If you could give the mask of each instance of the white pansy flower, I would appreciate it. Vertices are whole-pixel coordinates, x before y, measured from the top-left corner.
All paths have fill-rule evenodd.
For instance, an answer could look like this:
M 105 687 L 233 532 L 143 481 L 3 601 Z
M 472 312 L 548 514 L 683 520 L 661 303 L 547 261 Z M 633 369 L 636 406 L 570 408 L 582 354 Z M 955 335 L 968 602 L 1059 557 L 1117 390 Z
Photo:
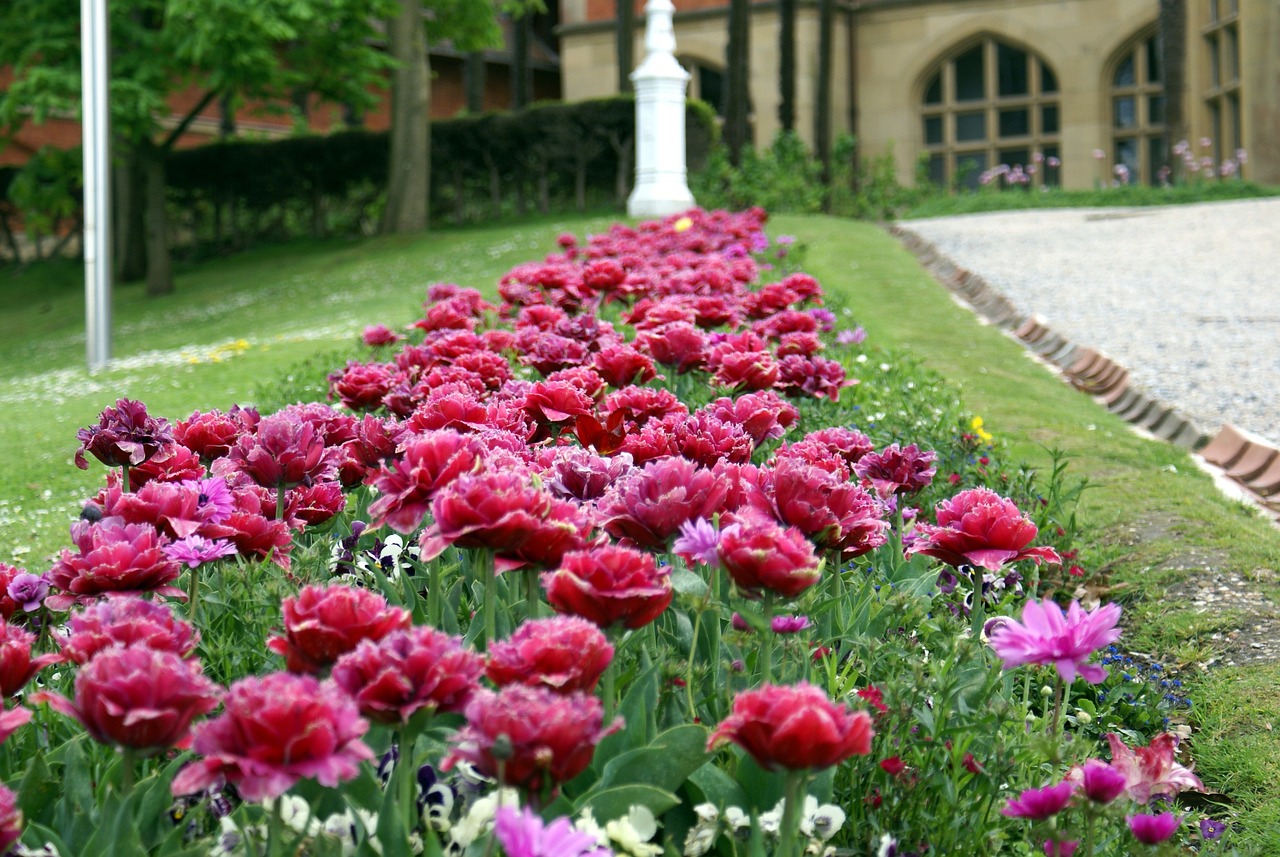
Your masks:
M 744 841 L 749 837 L 751 825 L 751 819 L 740 807 L 730 806 L 724 810 L 724 820 L 730 833 L 736 838 Z
M 297 833 L 313 836 L 320 832 L 321 828 L 320 822 L 312 817 L 309 805 L 305 800 L 298 796 L 285 794 L 277 798 L 269 798 L 261 803 L 265 813 L 270 816 L 276 813 L 276 801 L 280 802 L 279 814 L 285 825 Z
M 644 805 L 634 805 L 629 808 L 628 816 L 607 822 L 605 830 L 608 837 L 616 846 L 615 850 L 638 857 L 655 857 L 663 852 L 662 846 L 649 844 L 649 840 L 657 834 L 657 824 L 653 813 Z
M 574 827 L 578 832 L 592 837 L 597 844 L 602 847 L 607 847 L 609 842 L 607 833 L 597 822 L 590 807 L 586 807 L 582 811 L 574 825 Z

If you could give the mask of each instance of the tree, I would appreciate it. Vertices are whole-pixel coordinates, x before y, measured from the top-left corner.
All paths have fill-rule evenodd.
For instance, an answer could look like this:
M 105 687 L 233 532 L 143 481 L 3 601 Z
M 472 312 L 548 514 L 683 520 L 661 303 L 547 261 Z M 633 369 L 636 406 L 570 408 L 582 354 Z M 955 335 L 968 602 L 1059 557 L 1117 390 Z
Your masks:
M 821 166 L 821 180 L 824 187 L 824 209 L 829 211 L 831 198 L 830 187 L 832 179 L 832 76 L 833 66 L 832 49 L 834 17 L 834 0 L 818 0 L 819 10 L 819 31 L 818 62 L 814 127 L 815 155 Z
M 723 138 L 727 148 L 730 161 L 735 167 L 741 164 L 742 151 L 749 141 L 749 75 L 749 42 L 750 0 L 730 0 L 728 29 L 726 99 L 724 117 Z
M 164 168 L 165 157 L 204 109 L 224 97 L 283 103 L 299 88 L 337 103 L 371 104 L 391 60 L 377 48 L 374 21 L 389 16 L 396 0 L 111 0 L 109 5 L 112 60 L 111 117 L 121 190 L 116 225 L 137 225 L 136 210 L 144 212 L 147 294 L 172 292 Z M 13 127 L 25 121 L 42 122 L 55 113 L 75 113 L 80 102 L 79 4 L 74 0 L 8 0 L 0 6 L 0 65 L 11 65 L 15 80 L 0 97 L 0 126 Z M 135 240 L 125 228 L 122 243 Z
M 796 74 L 796 0 L 779 0 L 778 6 L 779 26 L 779 103 L 778 114 L 781 130 L 785 132 L 793 132 L 795 121 Z
M 627 93 L 632 91 L 630 75 L 634 69 L 634 40 L 635 18 L 634 0 L 616 0 L 617 21 L 616 26 L 616 51 L 617 55 L 618 93 Z
M 477 57 L 482 68 L 484 59 L 476 52 L 499 43 L 501 35 L 497 22 L 495 5 L 489 0 L 431 0 L 429 8 L 420 0 L 401 0 L 395 10 L 397 14 L 387 21 L 388 47 L 396 68 L 392 89 L 388 197 L 381 228 L 384 234 L 422 230 L 428 226 L 430 187 L 430 79 L 427 47 L 429 34 L 438 40 L 447 40 L 456 48 Z

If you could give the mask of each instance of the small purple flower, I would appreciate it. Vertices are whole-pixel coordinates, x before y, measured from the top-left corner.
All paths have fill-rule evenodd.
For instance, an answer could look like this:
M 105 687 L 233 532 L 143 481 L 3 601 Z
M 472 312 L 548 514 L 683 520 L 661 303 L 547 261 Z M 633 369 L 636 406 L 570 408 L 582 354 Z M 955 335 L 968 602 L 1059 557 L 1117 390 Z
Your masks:
M 45 597 L 49 591 L 49 583 L 44 577 L 29 573 L 23 573 L 15 576 L 8 586 L 6 591 L 9 598 L 22 607 L 25 612 L 34 612 L 40 608 Z
M 164 546 L 163 550 L 166 556 L 174 561 L 185 564 L 190 568 L 195 568 L 202 564 L 234 554 L 238 550 L 234 544 L 225 540 L 212 540 L 196 535 L 192 535 Z
M 795 634 L 808 627 L 810 623 L 807 616 L 800 615 L 798 616 L 776 616 L 771 619 L 771 628 L 775 634 L 784 635 Z
M 1226 824 L 1209 818 L 1205 818 L 1200 821 L 1199 826 L 1202 838 L 1207 841 L 1212 841 L 1218 839 L 1223 834 L 1226 829 Z
M 693 560 L 712 567 L 718 566 L 719 533 L 714 524 L 704 518 L 683 522 L 679 528 L 680 535 L 672 544 L 672 551 L 688 560 Z
M 859 325 L 852 330 L 841 330 L 836 336 L 836 343 L 840 345 L 857 345 L 862 343 L 867 338 L 867 333 L 863 327 Z
M 522 810 L 507 806 L 499 807 L 495 817 L 494 835 L 509 857 L 612 857 L 612 852 L 599 846 L 593 836 L 575 830 L 569 818 L 561 817 L 546 825 L 533 810 L 526 808 Z
M 195 480 L 186 480 L 178 484 L 183 488 L 196 491 L 198 495 L 198 508 L 201 522 L 211 524 L 220 524 L 226 521 L 236 510 L 235 498 L 224 479 L 219 476 Z
M 749 632 L 753 629 L 746 619 L 739 612 L 733 612 L 731 619 L 731 627 L 740 632 Z
M 830 310 L 823 308 L 815 308 L 809 310 L 809 314 L 818 322 L 820 330 L 824 333 L 828 333 L 835 329 L 836 315 Z

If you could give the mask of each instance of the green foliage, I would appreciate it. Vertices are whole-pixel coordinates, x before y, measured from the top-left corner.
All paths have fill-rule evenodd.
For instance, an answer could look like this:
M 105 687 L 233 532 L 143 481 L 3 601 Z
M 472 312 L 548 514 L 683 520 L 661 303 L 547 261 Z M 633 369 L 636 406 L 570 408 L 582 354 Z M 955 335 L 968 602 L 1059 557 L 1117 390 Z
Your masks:
M 79 149 L 61 150 L 45 146 L 14 174 L 7 188 L 7 200 L 22 213 L 23 226 L 29 238 L 35 239 L 56 234 L 76 218 L 80 207 L 82 161 Z

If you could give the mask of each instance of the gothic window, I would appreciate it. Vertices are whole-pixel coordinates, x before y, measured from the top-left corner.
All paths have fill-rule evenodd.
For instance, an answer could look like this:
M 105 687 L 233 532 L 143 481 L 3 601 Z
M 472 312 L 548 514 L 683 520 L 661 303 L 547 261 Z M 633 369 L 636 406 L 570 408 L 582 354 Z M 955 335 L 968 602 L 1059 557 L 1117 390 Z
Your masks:
M 1205 95 L 1205 102 L 1208 112 L 1214 158 L 1217 163 L 1234 158 L 1242 145 L 1241 110 L 1239 15 L 1237 0 L 1208 0 L 1208 22 L 1202 31 L 1207 49 L 1209 87 Z
M 943 57 L 926 78 L 921 101 L 922 138 L 931 181 L 977 187 L 982 174 L 1000 164 L 1028 169 L 1035 183 L 1056 184 L 1058 179 L 1057 160 L 1060 154 L 1059 102 L 1057 77 L 1044 61 L 1029 50 L 987 36 L 965 44 Z
M 1132 182 L 1155 183 L 1161 179 L 1161 170 L 1168 164 L 1168 154 L 1165 150 L 1165 116 L 1160 59 L 1155 33 L 1149 31 L 1139 36 L 1116 55 L 1110 64 L 1110 123 L 1112 130 L 1112 163 L 1125 166 Z

